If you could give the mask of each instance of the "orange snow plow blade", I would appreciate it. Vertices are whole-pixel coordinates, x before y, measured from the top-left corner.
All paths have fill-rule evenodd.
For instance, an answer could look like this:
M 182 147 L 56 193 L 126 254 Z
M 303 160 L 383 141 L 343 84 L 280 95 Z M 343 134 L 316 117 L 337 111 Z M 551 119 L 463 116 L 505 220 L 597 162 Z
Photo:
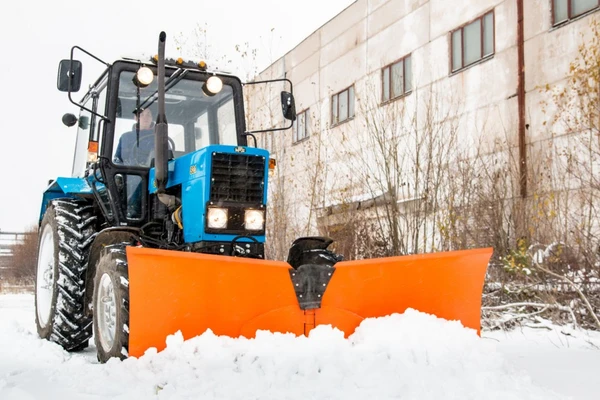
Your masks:
M 284 262 L 131 247 L 127 247 L 129 271 L 130 312 L 129 331 L 129 355 L 139 357 L 151 346 L 160 351 L 166 347 L 165 338 L 180 330 L 186 340 L 211 329 L 216 335 L 254 337 L 257 330 L 292 333 L 298 335 L 307 334 L 316 325 L 329 324 L 351 335 L 363 319 L 404 312 L 409 307 L 450 320 L 459 320 L 466 326 L 479 331 L 481 296 L 485 271 L 493 249 L 482 249 L 344 262 L 336 263 L 319 308 L 302 310 L 291 275 L 299 273 Z
M 395 313 L 403 313 L 408 307 L 449 320 L 460 320 L 463 326 L 480 331 L 481 298 L 486 270 L 493 248 L 479 249 L 343 262 L 335 264 L 336 270 L 328 286 L 320 309 L 316 310 L 315 325 L 330 324 L 345 332 L 347 336 L 353 332 L 363 319 L 388 315 Z

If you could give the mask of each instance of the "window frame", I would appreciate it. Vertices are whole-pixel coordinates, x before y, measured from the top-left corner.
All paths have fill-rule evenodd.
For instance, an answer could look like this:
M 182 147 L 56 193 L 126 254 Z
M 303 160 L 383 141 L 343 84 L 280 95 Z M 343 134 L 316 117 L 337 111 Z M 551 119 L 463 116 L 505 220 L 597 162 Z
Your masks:
M 495 54 L 496 49 L 495 42 L 495 8 L 487 11 L 475 18 L 467 22 L 450 32 L 449 37 L 450 46 L 449 47 L 449 64 L 450 74 L 452 75 L 472 66 L 492 58 Z M 464 29 L 479 20 L 480 22 L 480 45 L 481 57 L 478 59 L 470 63 L 465 65 L 465 50 Z M 491 14 L 492 16 L 492 50 L 490 54 L 484 55 L 485 39 L 485 17 Z M 460 44 L 461 52 L 461 65 L 458 69 L 453 69 L 454 63 L 454 34 L 459 31 L 461 31 L 461 46 Z
M 552 27 L 556 27 L 561 26 L 570 22 L 578 18 L 599 10 L 600 8 L 600 0 L 597 0 L 597 6 L 581 13 L 576 15 L 572 15 L 572 1 L 578 1 L 576 0 L 563 0 L 567 2 L 567 19 L 556 22 L 555 17 L 555 5 L 556 1 L 562 1 L 560 0 L 550 0 L 551 10 L 551 17 Z
M 292 143 L 294 144 L 302 142 L 310 138 L 309 126 L 310 122 L 309 108 L 308 108 L 296 114 L 296 122 L 293 131 Z M 303 118 L 304 135 L 301 138 L 299 134 L 299 129 L 300 125 L 299 120 Z
M 413 92 L 412 77 L 412 53 L 408 53 L 401 58 L 385 66 L 381 70 L 381 103 L 384 104 L 398 99 L 404 97 L 408 95 Z M 393 79 L 392 68 L 401 62 L 402 62 L 403 81 L 402 84 L 402 93 L 393 97 L 392 96 Z M 388 90 L 389 98 L 385 99 L 384 95 L 385 93 L 385 80 L 384 78 L 385 74 L 385 70 L 388 70 L 389 77 L 388 80 Z M 411 68 L 411 76 L 407 78 L 406 69 L 406 60 L 410 58 Z M 410 89 L 406 91 L 406 85 L 407 80 L 411 81 Z
M 353 119 L 355 115 L 354 103 L 356 96 L 354 84 L 336 93 L 331 96 L 331 126 L 336 126 L 345 122 Z M 339 120 L 340 103 L 339 99 L 342 94 L 347 93 L 347 97 L 348 99 L 347 103 L 348 115 L 344 120 Z M 337 113 L 334 113 L 334 98 L 336 99 L 335 103 L 337 107 Z M 352 89 L 352 107 L 350 107 L 350 93 Z M 352 110 L 352 113 L 349 112 Z
M 97 104 L 97 97 L 90 95 L 80 102 L 82 106 L 80 110 L 79 117 L 77 121 L 77 129 L 71 171 L 71 177 L 83 178 L 89 166 L 88 157 L 89 142 L 93 136 L 94 130 L 94 125 L 93 121 L 95 117 L 95 112 Z M 87 123 L 87 127 L 85 129 L 82 125 Z M 83 117 L 87 117 L 87 121 Z

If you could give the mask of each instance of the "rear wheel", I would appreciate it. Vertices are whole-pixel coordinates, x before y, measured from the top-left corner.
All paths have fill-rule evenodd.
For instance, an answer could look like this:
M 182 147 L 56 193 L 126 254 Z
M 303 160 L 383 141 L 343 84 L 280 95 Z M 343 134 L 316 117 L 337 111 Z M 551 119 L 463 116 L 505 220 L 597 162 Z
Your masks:
M 85 349 L 92 334 L 92 319 L 85 316 L 83 299 L 85 287 L 84 279 L 87 266 L 90 245 L 96 234 L 96 218 L 93 214 L 93 207 L 84 201 L 73 199 L 52 200 L 48 207 L 41 224 L 36 279 L 35 301 L 37 330 L 40 337 L 57 343 L 70 352 Z
M 94 283 L 94 339 L 97 350 L 97 354 L 99 362 L 106 362 L 113 357 L 123 359 L 128 356 L 129 322 L 129 291 L 128 268 L 125 250 L 125 245 L 112 245 L 105 248 L 102 255 L 98 261 Z

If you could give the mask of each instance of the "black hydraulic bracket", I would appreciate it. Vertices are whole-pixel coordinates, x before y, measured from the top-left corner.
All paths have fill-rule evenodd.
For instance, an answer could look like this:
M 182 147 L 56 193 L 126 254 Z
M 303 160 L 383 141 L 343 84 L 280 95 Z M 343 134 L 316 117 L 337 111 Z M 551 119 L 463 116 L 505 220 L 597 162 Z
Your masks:
M 302 310 L 317 309 L 321 307 L 321 301 L 329 282 L 335 271 L 335 267 L 327 266 L 329 265 L 304 264 L 295 269 L 290 269 L 290 275 L 299 305 Z
M 332 266 L 343 259 L 342 255 L 338 255 L 327 249 L 327 247 L 333 243 L 333 240 L 327 237 L 303 237 L 295 240 L 290 248 L 287 261 L 294 269 L 304 264 L 315 264 Z

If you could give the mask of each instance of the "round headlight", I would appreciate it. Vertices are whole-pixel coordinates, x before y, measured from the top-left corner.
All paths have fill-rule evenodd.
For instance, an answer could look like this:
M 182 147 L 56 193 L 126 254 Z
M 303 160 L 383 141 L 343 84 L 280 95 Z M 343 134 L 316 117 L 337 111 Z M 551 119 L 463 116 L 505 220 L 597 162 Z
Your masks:
M 228 210 L 224 208 L 209 208 L 207 215 L 207 224 L 208 228 L 219 229 L 225 229 L 227 226 L 228 214 Z
M 137 80 L 141 86 L 141 87 L 145 87 L 151 84 L 154 78 L 154 75 L 151 69 L 147 67 L 142 67 L 137 71 L 136 76 Z
M 223 86 L 223 82 L 222 81 L 219 77 L 215 76 L 211 76 L 206 82 L 206 90 L 211 93 L 210 94 L 214 95 L 218 93 L 222 90 Z
M 259 231 L 263 229 L 264 225 L 264 211 L 260 210 L 245 210 L 245 228 L 248 230 Z

